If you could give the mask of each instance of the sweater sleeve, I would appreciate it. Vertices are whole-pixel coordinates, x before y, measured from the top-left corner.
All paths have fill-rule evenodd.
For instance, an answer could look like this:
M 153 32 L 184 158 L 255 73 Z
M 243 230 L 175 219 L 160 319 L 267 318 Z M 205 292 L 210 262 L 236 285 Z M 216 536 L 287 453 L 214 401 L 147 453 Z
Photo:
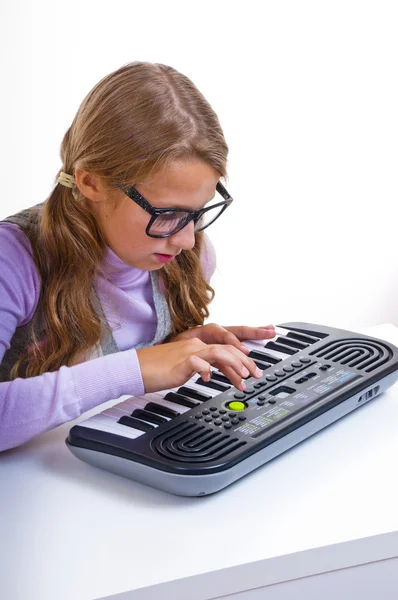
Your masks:
M 24 379 L 20 378 L 0 383 L 0 451 L 20 445 L 35 436 L 67 421 L 75 419 L 82 413 L 106 401 L 124 394 L 141 395 L 145 392 L 137 355 L 133 348 L 119 353 L 104 356 L 70 367 L 63 367 L 58 371 Z M 40 284 L 38 274 L 32 258 L 30 246 L 26 236 L 14 225 L 2 223 L 0 227 L 0 364 L 16 329 L 30 321 L 34 314 L 40 293 Z

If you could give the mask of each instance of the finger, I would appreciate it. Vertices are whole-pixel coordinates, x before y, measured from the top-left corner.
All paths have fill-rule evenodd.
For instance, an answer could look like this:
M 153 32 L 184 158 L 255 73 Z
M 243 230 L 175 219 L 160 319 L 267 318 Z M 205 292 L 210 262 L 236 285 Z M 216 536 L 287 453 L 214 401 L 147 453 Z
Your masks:
M 241 379 L 249 377 L 251 375 L 257 378 L 261 377 L 263 373 L 256 365 L 253 360 L 245 355 L 233 346 L 210 345 L 198 354 L 229 377 L 234 386 L 242 390 L 242 384 Z M 231 375 L 225 373 L 226 366 L 232 368 Z
M 241 341 L 245 340 L 268 339 L 273 337 L 276 335 L 274 326 L 261 327 L 237 326 L 225 327 L 225 329 L 237 337 Z
M 245 391 L 246 387 L 246 382 L 245 384 L 244 378 L 241 378 L 236 381 L 236 374 L 232 368 L 230 367 L 224 366 L 223 368 L 218 370 L 223 372 L 226 377 L 228 378 L 232 385 L 241 391 Z
M 180 365 L 184 370 L 184 377 L 187 382 L 197 372 L 204 381 L 209 381 L 211 376 L 211 367 L 210 363 L 203 358 L 195 354 L 193 354 L 188 358 Z
M 247 373 L 242 377 L 246 377 L 253 376 L 259 378 L 263 376 L 263 371 L 257 367 L 256 363 L 249 357 L 244 354 L 243 356 L 239 349 L 237 349 L 233 346 L 228 346 L 227 349 L 233 354 L 237 355 L 240 359 L 244 367 L 247 369 Z

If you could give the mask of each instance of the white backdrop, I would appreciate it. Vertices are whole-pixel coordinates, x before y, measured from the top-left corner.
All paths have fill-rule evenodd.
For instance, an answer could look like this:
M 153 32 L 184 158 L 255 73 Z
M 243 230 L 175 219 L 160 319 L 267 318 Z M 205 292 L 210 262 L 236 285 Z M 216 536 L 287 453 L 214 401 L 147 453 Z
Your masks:
M 98 80 L 121 65 L 138 59 L 170 64 L 190 77 L 208 99 L 219 115 L 230 149 L 228 189 L 236 201 L 209 232 L 218 252 L 218 268 L 212 284 L 217 288 L 210 319 L 223 324 L 264 324 L 295 320 L 354 328 L 386 322 L 398 323 L 398 255 L 396 229 L 398 134 L 398 2 L 378 0 L 252 1 L 238 2 L 219 0 L 153 2 L 73 0 L 62 2 L 14 0 L 0 5 L 1 117 L 1 177 L 0 218 L 46 199 L 60 164 L 59 151 L 61 140 L 84 96 Z

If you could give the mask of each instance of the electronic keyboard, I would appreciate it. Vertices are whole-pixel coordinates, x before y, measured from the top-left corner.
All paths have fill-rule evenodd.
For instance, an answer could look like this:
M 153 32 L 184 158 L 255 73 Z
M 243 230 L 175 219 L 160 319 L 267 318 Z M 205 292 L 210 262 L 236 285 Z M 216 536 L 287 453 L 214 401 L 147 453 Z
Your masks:
M 197 374 L 184 385 L 174 389 L 127 399 L 71 427 L 66 444 L 75 456 L 95 466 L 177 495 L 188 496 L 203 496 L 219 491 L 275 457 L 369 401 L 388 388 L 398 379 L 398 349 L 390 343 L 360 334 L 329 327 L 304 323 L 287 323 L 277 327 L 273 340 L 245 341 L 250 356 L 264 373 L 260 379 L 248 377 L 244 393 L 233 386 L 223 373 L 213 368 L 210 381 L 205 382 Z

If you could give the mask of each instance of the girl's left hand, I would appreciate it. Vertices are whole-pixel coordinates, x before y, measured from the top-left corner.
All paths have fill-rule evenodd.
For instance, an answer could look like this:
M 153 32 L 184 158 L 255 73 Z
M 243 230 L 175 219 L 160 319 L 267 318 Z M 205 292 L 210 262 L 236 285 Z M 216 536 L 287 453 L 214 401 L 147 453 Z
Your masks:
M 264 327 L 234 326 L 225 327 L 212 323 L 202 326 L 194 327 L 175 336 L 169 342 L 192 338 L 198 338 L 203 342 L 209 344 L 229 344 L 234 346 L 246 354 L 250 351 L 240 342 L 246 340 L 252 340 L 269 339 L 275 337 L 276 333 L 273 325 L 269 325 Z

